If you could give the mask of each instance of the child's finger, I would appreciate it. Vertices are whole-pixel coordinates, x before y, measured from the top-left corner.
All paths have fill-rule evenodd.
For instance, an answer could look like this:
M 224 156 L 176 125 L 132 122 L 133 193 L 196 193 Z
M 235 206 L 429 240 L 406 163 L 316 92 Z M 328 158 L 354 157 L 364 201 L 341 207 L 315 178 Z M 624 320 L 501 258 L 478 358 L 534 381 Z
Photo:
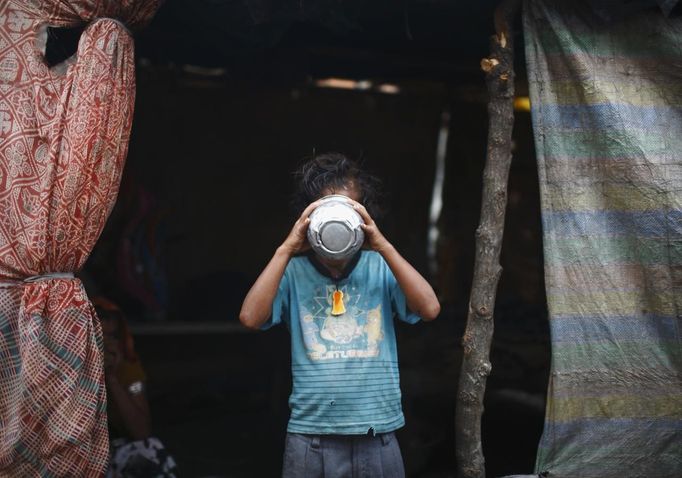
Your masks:
M 300 230 L 303 232 L 304 232 L 308 229 L 310 222 L 310 218 L 308 217 L 306 217 L 302 222 L 300 226 Z
M 370 224 L 372 221 L 372 219 L 365 207 L 361 204 L 357 202 L 353 204 L 354 209 L 358 212 L 366 224 Z
M 309 217 L 304 219 L 299 219 L 295 227 L 295 231 L 297 236 L 302 239 L 305 235 L 310 221 Z

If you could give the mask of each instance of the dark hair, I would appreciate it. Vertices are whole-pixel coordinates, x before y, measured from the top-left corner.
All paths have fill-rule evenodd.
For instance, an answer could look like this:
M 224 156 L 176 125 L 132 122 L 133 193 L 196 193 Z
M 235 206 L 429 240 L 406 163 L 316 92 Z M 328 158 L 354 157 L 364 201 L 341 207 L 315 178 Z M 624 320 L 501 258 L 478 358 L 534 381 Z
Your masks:
M 326 189 L 339 189 L 350 182 L 354 182 L 360 193 L 360 201 L 366 208 L 373 219 L 379 219 L 383 213 L 381 202 L 383 195 L 380 179 L 363 170 L 357 162 L 338 152 L 329 152 L 314 156 L 303 163 L 293 174 L 296 181 L 296 189 L 293 197 L 292 204 L 296 213 L 300 214 L 307 205 L 321 197 Z

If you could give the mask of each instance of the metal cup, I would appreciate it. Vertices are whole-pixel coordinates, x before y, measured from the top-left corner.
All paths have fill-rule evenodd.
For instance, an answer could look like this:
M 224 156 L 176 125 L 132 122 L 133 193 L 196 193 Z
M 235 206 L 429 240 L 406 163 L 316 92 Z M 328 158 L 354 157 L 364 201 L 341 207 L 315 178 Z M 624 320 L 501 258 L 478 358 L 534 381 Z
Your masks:
M 311 213 L 307 236 L 309 242 L 314 251 L 322 257 L 334 260 L 343 260 L 351 258 L 362 246 L 364 241 L 364 233 L 361 227 L 363 221 L 361 217 L 348 201 L 347 196 L 337 195 L 330 195 L 322 198 L 320 205 Z

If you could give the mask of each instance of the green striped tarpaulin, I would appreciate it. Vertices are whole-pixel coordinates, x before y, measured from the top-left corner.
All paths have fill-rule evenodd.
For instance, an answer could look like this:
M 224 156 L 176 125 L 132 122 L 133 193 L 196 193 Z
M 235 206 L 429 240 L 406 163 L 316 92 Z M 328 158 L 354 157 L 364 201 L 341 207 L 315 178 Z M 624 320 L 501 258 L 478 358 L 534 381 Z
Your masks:
M 682 361 L 681 324 L 682 296 L 682 17 L 668 18 L 655 9 L 606 24 L 580 1 L 527 0 L 524 6 L 524 27 L 533 123 L 541 188 L 546 282 L 552 346 L 552 362 L 544 431 L 538 450 L 536 473 L 546 472 L 548 477 L 651 478 L 682 478 Z

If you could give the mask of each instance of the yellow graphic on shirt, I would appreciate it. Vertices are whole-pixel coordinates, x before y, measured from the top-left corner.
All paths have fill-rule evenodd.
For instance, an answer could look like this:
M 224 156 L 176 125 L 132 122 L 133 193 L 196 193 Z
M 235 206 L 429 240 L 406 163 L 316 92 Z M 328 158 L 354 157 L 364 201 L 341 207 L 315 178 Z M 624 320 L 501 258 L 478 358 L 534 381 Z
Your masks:
M 332 309 L 331 314 L 335 316 L 341 315 L 346 313 L 345 306 L 343 302 L 344 293 L 340 290 L 335 290 L 332 295 Z

